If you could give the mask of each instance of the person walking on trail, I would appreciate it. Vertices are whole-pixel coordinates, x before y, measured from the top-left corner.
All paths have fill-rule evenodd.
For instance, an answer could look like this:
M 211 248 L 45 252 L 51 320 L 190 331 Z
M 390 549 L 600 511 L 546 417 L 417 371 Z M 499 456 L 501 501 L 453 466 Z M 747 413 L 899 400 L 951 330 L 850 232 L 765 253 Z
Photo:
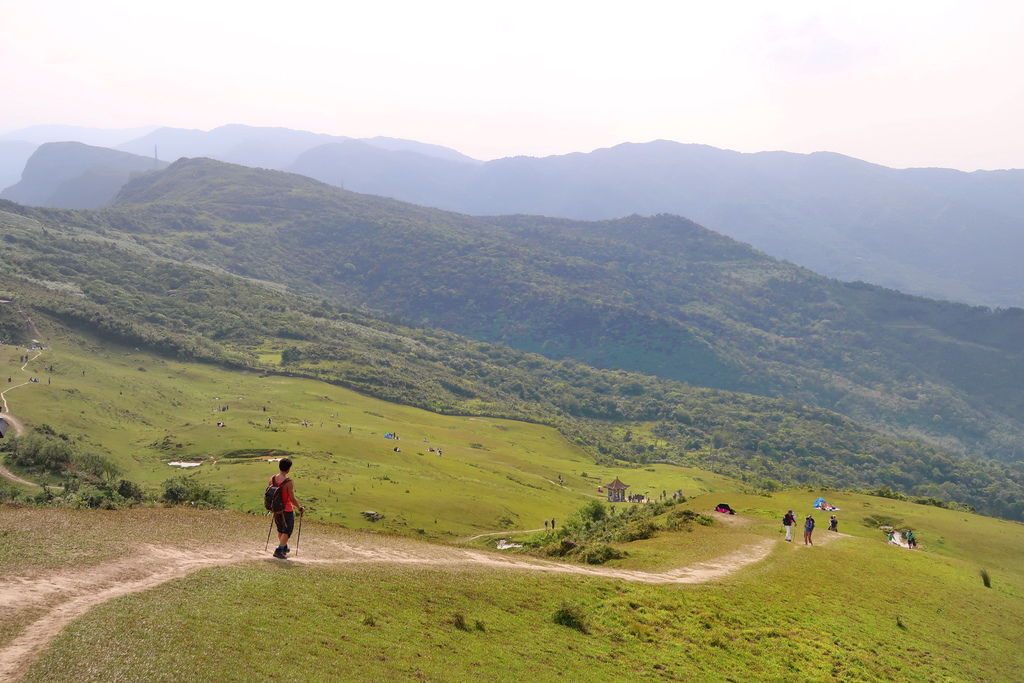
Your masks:
M 279 464 L 280 471 L 270 479 L 270 486 L 279 486 L 282 505 L 282 511 L 273 513 L 279 537 L 279 544 L 272 556 L 278 559 L 287 559 L 287 554 L 291 551 L 287 544 L 294 529 L 295 517 L 295 508 L 298 508 L 300 515 L 304 510 L 304 506 L 296 499 L 294 491 L 294 484 L 289 475 L 293 462 L 288 458 L 283 458 Z
M 830 519 L 829 527 L 829 531 L 837 532 L 838 522 L 836 515 L 832 515 Z
M 785 532 L 785 540 L 788 542 L 792 542 L 793 534 L 793 528 L 796 524 L 795 516 L 792 510 L 790 510 L 783 516 L 783 524 Z
M 808 515 L 805 520 L 804 529 L 804 539 L 805 545 L 813 545 L 812 535 L 815 525 L 815 519 L 810 515 Z

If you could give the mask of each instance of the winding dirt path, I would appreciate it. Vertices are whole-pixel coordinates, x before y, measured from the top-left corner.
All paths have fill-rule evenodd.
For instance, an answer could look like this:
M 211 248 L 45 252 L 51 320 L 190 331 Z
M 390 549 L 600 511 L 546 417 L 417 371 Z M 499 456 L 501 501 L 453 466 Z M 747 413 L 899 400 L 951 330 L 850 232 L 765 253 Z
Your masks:
M 12 482 L 23 485 L 34 487 L 38 487 L 40 485 L 25 479 L 15 474 L 0 463 L 0 476 Z M 4 415 L 0 414 L 0 418 Z
M 0 392 L 0 404 L 2 408 L 0 412 L 0 418 L 6 420 L 17 436 L 22 436 L 27 432 L 23 423 L 16 417 L 9 413 L 9 406 L 6 396 L 8 392 L 30 384 L 30 380 L 11 386 Z M 0 463 L 0 476 L 15 483 L 35 487 L 39 485 L 16 475 Z M 43 351 L 40 350 L 20 367 L 20 372 L 27 372 L 27 365 L 42 355 Z M 35 331 L 35 326 L 26 315 L 26 319 Z
M 12 680 L 22 675 L 33 661 L 67 625 L 93 607 L 122 596 L 143 591 L 204 568 L 258 561 L 280 563 L 252 546 L 193 551 L 157 545 L 143 545 L 122 559 L 93 567 L 64 570 L 33 578 L 3 577 L 0 581 L 0 620 L 15 624 L 20 617 L 26 622 L 24 630 L 0 648 L 0 680 Z M 288 562 L 303 565 L 337 565 L 367 563 L 385 563 L 429 567 L 475 566 L 499 570 L 535 571 L 656 584 L 661 583 L 694 584 L 721 579 L 748 565 L 765 559 L 777 542 L 768 539 L 713 560 L 661 572 L 653 572 L 595 567 L 503 556 L 488 552 L 390 539 L 356 537 L 345 541 L 323 539 L 316 548 Z

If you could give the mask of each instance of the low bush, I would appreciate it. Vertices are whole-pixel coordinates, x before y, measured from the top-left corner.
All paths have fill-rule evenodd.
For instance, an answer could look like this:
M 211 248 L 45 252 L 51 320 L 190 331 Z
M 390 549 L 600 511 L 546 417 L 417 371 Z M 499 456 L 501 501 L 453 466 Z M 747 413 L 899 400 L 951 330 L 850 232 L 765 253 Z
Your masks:
M 658 527 L 652 519 L 648 518 L 644 518 L 631 521 L 626 524 L 614 534 L 614 540 L 618 542 L 629 542 L 647 539 L 654 537 L 657 533 Z
M 580 633 L 587 634 L 588 630 L 582 610 L 578 607 L 564 602 L 554 613 L 552 620 L 556 624 L 561 625 L 579 631 Z
M 116 466 L 100 454 L 90 451 L 84 451 L 74 444 L 67 435 L 55 433 L 52 428 L 45 425 L 34 433 L 20 437 L 14 437 L 4 441 L 0 448 L 5 451 L 10 462 L 31 472 L 61 476 L 82 478 L 94 482 L 102 478 L 115 476 L 120 472 Z
M 592 546 L 586 546 L 580 549 L 579 555 L 587 564 L 598 565 L 603 564 L 610 560 L 624 558 L 626 554 L 607 544 L 600 544 Z
M 176 505 L 187 504 L 199 505 L 204 507 L 223 508 L 226 504 L 226 496 L 224 490 L 220 487 L 204 483 L 198 480 L 194 475 L 188 476 L 183 475 L 166 480 L 163 484 L 163 493 L 161 498 L 165 502 Z

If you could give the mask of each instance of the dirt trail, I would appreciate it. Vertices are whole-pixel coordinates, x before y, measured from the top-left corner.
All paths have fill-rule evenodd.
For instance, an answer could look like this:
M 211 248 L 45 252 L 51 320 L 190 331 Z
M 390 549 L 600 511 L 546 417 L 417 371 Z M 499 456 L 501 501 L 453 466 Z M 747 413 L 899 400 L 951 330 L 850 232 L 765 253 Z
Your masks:
M 9 413 L 9 408 L 6 396 L 7 393 L 15 389 L 31 384 L 30 380 L 11 386 L 0 392 L 0 405 L 2 405 L 2 410 L 0 410 L 0 418 L 6 420 L 17 436 L 21 436 L 25 434 L 26 430 L 23 423 L 17 418 Z M 31 486 L 39 486 L 39 485 L 16 475 L 1 464 L 0 465 L 0 476 L 9 480 L 15 483 Z M 26 368 L 29 363 L 37 359 L 43 352 L 40 350 L 32 357 L 27 360 L 20 368 L 21 372 L 27 372 Z M 26 318 L 31 323 L 31 319 Z
M 23 485 L 34 487 L 38 487 L 39 485 L 35 483 L 18 476 L 1 464 L 0 465 L 0 476 L 12 482 Z M 4 416 L 1 413 L 0 416 Z
M 123 559 L 93 567 L 62 571 L 33 578 L 3 577 L 0 581 L 0 620 L 13 623 L 19 613 L 27 623 L 22 632 L 0 648 L 0 680 L 9 680 L 21 676 L 38 654 L 49 645 L 64 627 L 93 607 L 122 596 L 143 591 L 204 568 L 256 561 L 280 563 L 253 546 L 194 551 L 154 545 L 145 545 L 134 549 Z M 382 563 L 429 567 L 473 566 L 514 571 L 537 571 L 649 583 L 701 583 L 723 578 L 750 564 L 763 560 L 775 545 L 775 541 L 765 540 L 711 561 L 660 572 L 653 572 L 595 567 L 503 556 L 488 552 L 421 543 L 359 537 L 351 541 L 322 540 L 317 547 L 288 562 L 293 564 L 328 565 Z

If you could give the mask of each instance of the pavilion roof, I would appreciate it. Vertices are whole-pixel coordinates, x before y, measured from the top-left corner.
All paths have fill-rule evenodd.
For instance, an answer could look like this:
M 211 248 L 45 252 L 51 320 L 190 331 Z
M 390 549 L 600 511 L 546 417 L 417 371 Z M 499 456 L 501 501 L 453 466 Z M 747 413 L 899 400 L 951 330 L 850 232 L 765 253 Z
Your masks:
M 629 488 L 629 486 L 620 481 L 617 476 L 614 481 L 606 485 L 606 489 L 617 490 L 624 490 Z

